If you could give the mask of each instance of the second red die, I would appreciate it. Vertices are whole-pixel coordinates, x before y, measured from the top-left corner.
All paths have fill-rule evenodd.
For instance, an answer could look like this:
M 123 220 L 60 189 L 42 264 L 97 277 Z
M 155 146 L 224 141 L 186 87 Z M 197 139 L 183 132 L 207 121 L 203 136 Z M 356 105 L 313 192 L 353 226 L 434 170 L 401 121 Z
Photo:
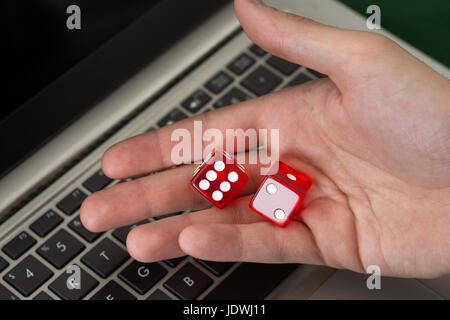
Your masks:
M 230 203 L 233 199 L 241 190 L 248 181 L 248 176 L 243 167 L 239 164 L 227 153 L 214 150 L 206 159 L 195 171 L 191 181 L 192 186 L 202 194 L 206 198 L 218 208 L 223 208 Z
M 271 174 L 265 177 L 250 203 L 250 208 L 279 226 L 285 227 L 298 212 L 307 192 L 310 188 L 312 184 L 312 180 L 305 174 L 290 167 L 282 162 L 278 162 L 278 171 L 271 167 Z

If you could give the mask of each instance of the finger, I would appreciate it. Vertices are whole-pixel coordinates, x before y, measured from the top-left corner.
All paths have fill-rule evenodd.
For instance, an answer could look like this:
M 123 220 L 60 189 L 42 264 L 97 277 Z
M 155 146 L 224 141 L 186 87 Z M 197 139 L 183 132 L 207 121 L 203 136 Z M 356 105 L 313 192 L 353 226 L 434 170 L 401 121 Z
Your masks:
M 187 165 L 119 184 L 91 195 L 84 201 L 80 210 L 81 221 L 88 230 L 95 232 L 104 231 L 125 225 L 129 225 L 148 218 L 170 213 L 188 210 L 205 208 L 211 205 L 199 192 L 192 187 L 190 180 L 197 165 Z M 254 192 L 262 179 L 260 172 L 260 164 L 250 165 L 247 160 L 244 167 L 250 179 L 239 195 L 245 195 Z
M 309 19 L 280 11 L 274 8 L 262 5 L 262 2 L 255 0 L 235 0 L 235 11 L 246 33 L 253 41 L 264 49 L 273 54 L 298 64 L 306 66 L 328 75 L 334 80 L 340 77 L 342 73 L 342 69 L 346 66 L 345 62 L 349 57 L 349 49 L 355 45 L 355 41 L 353 37 L 357 32 L 340 29 L 320 24 Z
M 214 208 L 180 215 L 160 220 L 136 227 L 129 234 L 127 240 L 127 247 L 130 254 L 137 260 L 143 262 L 150 262 L 168 259 L 185 255 L 179 246 L 178 242 L 178 238 L 181 232 L 187 227 L 194 225 L 203 224 L 212 225 L 217 223 L 222 224 L 241 224 L 252 223 L 264 219 L 247 208 L 250 197 L 241 197 L 225 209 L 221 210 Z
M 323 264 L 323 261 L 315 244 L 312 234 L 304 224 L 293 220 L 287 228 L 280 228 L 267 221 L 263 221 L 250 224 L 195 224 L 184 229 L 179 236 L 179 245 L 182 251 L 197 258 L 216 261 L 241 261 L 265 263 L 298 263 Z
M 183 137 L 176 141 L 172 141 L 172 133 L 181 133 L 186 135 L 192 148 L 190 153 L 186 155 L 185 163 L 201 160 L 204 147 L 208 146 L 211 142 L 204 142 L 199 146 L 198 139 L 194 140 L 197 135 L 194 131 L 194 121 L 197 121 L 197 132 L 201 121 L 201 130 L 200 135 L 208 129 L 214 129 L 225 137 L 226 129 L 239 129 L 246 130 L 252 128 L 258 127 L 258 117 L 255 117 L 254 109 L 258 103 L 257 101 L 247 101 L 236 105 L 214 111 L 208 112 L 195 117 L 184 120 L 163 128 L 130 138 L 111 147 L 104 155 L 102 161 L 102 166 L 103 170 L 107 176 L 117 179 L 121 179 L 136 176 L 171 167 L 175 164 L 172 158 L 172 151 L 176 145 L 183 141 Z M 244 151 L 256 147 L 255 145 L 251 146 L 247 145 L 243 149 L 235 148 L 232 150 L 226 149 L 231 153 Z M 259 110 L 265 106 L 258 106 Z M 213 142 L 221 142 L 225 145 L 222 140 Z M 200 141 L 204 137 L 200 136 Z

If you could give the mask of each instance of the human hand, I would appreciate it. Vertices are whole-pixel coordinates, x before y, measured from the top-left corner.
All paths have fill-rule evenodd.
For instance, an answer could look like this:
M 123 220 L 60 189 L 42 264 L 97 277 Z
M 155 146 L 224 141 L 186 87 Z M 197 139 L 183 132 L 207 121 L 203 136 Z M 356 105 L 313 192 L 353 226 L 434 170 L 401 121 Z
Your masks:
M 364 272 L 369 265 L 378 265 L 383 275 L 428 278 L 450 273 L 450 82 L 432 70 L 388 39 L 375 34 L 337 29 L 267 7 L 260 6 L 253 0 L 235 0 L 236 12 L 247 35 L 262 48 L 273 54 L 329 75 L 329 79 L 321 79 L 179 122 L 173 125 L 126 140 L 110 148 L 103 157 L 103 170 L 108 176 L 118 179 L 138 176 L 171 167 L 171 132 L 177 128 L 193 129 L 193 120 L 202 120 L 204 128 L 230 129 L 235 128 L 280 129 L 280 159 L 291 166 L 311 173 L 315 179 L 300 215 L 286 228 L 277 227 L 249 209 L 248 202 L 262 179 L 258 165 L 246 165 L 251 177 L 240 197 L 225 209 L 208 208 L 208 202 L 188 184 L 196 165 L 186 165 L 117 185 L 92 195 L 81 206 L 81 220 L 90 231 L 103 231 L 163 214 L 191 209 L 205 209 L 137 226 L 128 234 L 127 245 L 130 254 L 138 260 L 147 262 L 167 259 L 188 254 L 205 260 L 280 263 L 292 262 L 324 265 Z

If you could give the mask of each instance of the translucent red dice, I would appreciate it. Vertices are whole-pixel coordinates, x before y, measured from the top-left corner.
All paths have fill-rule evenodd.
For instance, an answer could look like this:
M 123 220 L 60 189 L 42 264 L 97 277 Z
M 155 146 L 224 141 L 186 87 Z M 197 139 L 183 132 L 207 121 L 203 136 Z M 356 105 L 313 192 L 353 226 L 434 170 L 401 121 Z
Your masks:
M 272 169 L 270 174 L 264 178 L 259 188 L 253 197 L 250 203 L 250 208 L 264 217 L 281 227 L 285 227 L 298 212 L 305 197 L 312 184 L 312 180 L 307 175 L 292 168 L 282 162 L 278 162 L 278 172 Z
M 207 199 L 218 208 L 223 208 L 230 203 L 233 199 L 241 190 L 248 181 L 248 176 L 243 167 L 235 161 L 235 159 L 225 152 L 214 150 L 206 159 L 195 171 L 191 181 L 192 186 L 202 194 Z

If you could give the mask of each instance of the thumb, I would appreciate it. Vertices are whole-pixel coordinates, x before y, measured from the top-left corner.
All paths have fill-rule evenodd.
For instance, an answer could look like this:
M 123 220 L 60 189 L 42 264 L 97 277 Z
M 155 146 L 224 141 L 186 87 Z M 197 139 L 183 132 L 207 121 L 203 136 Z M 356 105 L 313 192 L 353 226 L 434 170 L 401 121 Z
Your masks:
M 261 0 L 235 0 L 235 8 L 236 14 L 248 37 L 265 50 L 277 56 L 287 60 L 313 69 L 330 76 L 333 80 L 338 81 L 343 72 L 350 55 L 348 54 L 352 47 L 351 42 L 356 41 L 355 36 L 358 32 L 331 27 L 313 21 L 309 19 L 280 11 L 271 7 L 265 6 Z

